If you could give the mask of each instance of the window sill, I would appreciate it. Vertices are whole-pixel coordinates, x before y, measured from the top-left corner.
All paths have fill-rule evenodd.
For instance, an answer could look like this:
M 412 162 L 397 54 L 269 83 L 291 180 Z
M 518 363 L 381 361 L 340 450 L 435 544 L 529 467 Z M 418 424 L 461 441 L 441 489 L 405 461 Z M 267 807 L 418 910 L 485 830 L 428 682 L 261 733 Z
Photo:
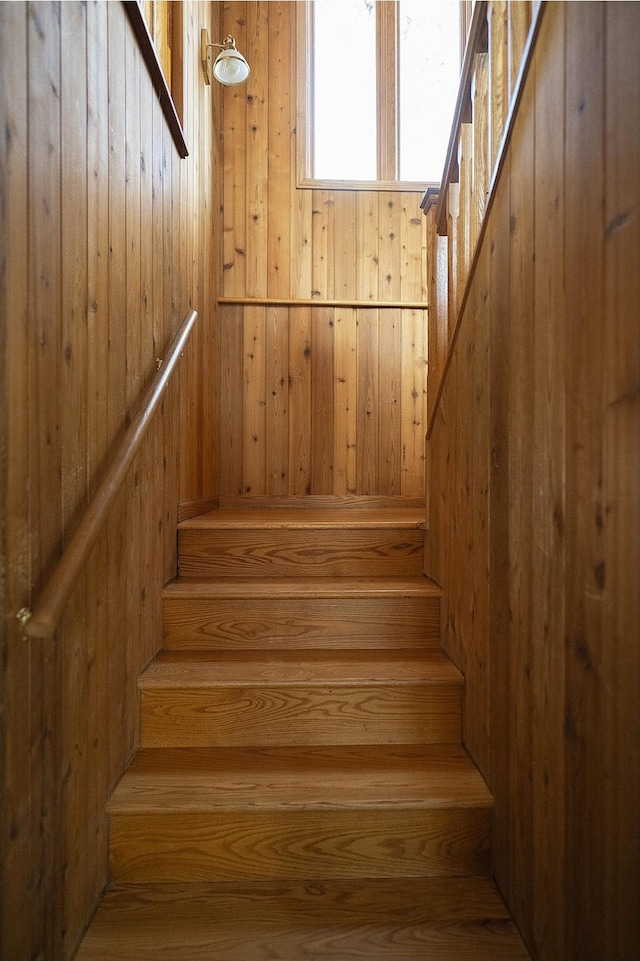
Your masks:
M 423 194 L 431 187 L 439 187 L 439 183 L 424 181 L 419 182 L 409 181 L 383 181 L 375 180 L 371 181 L 327 180 L 306 178 L 296 183 L 299 189 L 361 191 L 392 191 Z

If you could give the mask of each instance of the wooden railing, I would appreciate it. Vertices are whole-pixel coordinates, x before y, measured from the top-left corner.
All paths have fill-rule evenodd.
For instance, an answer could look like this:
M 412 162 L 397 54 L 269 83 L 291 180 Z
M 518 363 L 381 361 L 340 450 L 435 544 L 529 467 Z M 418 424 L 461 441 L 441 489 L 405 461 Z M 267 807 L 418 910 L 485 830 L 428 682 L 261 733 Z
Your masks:
M 529 62 L 529 57 L 544 5 L 540 0 L 476 0 L 468 34 L 459 90 L 441 185 L 426 192 L 421 205 L 429 220 L 427 257 L 429 274 L 429 379 L 428 396 L 429 420 L 434 415 L 448 353 L 453 340 L 494 184 L 499 172 L 513 117 Z
M 33 612 L 23 607 L 17 614 L 26 636 L 45 638 L 53 636 L 65 605 L 105 521 L 129 469 L 139 449 L 143 438 L 197 318 L 197 313 L 192 310 L 186 316 L 133 420 L 128 429 L 87 509 L 47 583 Z

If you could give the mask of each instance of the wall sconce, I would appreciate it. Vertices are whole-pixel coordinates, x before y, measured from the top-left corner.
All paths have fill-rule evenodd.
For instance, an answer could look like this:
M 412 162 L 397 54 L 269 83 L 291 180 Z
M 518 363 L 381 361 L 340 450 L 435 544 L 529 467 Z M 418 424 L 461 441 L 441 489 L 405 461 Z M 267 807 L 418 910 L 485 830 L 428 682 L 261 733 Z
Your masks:
M 201 58 L 206 85 L 210 85 L 209 69 L 211 68 L 213 75 L 222 85 L 229 86 L 239 85 L 247 80 L 250 74 L 250 68 L 245 58 L 237 51 L 235 39 L 230 35 L 225 38 L 222 43 L 210 43 L 207 28 L 201 28 Z M 211 51 L 213 47 L 220 48 L 220 52 L 214 61 Z

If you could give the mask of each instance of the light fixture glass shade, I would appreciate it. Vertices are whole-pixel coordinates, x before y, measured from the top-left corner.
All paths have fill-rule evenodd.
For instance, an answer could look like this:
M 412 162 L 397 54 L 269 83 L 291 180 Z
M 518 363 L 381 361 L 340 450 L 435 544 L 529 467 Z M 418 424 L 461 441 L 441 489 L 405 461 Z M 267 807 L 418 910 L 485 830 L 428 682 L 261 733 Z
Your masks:
M 229 86 L 238 85 L 246 81 L 250 74 L 250 68 L 246 60 L 237 50 L 232 48 L 221 51 L 214 62 L 213 69 L 213 73 L 215 77 L 221 84 Z

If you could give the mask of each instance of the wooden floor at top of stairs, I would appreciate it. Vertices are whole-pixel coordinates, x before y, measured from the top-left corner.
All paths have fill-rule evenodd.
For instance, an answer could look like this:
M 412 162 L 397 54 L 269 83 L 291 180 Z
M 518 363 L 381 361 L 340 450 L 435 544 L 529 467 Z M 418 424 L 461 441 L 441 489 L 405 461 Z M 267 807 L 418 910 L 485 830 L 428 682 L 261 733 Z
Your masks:
M 108 891 L 76 956 L 76 961 L 528 961 L 529 956 L 493 882 L 487 877 L 336 880 L 167 884 L 118 885 Z
M 407 508 L 382 508 L 374 510 L 325 509 L 313 508 L 302 510 L 295 508 L 280 507 L 263 510 L 249 509 L 219 509 L 202 514 L 179 523 L 178 530 L 189 530 L 212 529 L 221 530 L 332 529 L 352 530 L 359 529 L 421 529 L 425 524 L 425 509 Z

